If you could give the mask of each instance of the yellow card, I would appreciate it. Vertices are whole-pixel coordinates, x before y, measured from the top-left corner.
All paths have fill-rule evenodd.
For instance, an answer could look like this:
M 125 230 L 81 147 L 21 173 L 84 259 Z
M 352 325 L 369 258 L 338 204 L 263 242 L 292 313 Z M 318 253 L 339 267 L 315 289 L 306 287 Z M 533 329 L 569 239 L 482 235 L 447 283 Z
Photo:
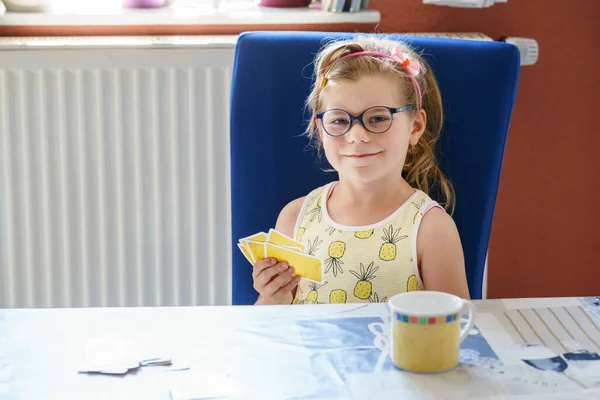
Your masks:
M 265 257 L 272 257 L 280 261 L 284 261 L 288 262 L 290 266 L 294 267 L 295 274 L 309 280 L 321 283 L 323 282 L 323 269 L 322 260 L 312 256 L 292 250 L 288 248 L 276 245 L 272 243 L 267 242 L 264 243 Z
M 266 241 L 273 244 L 282 245 L 286 247 L 292 247 L 296 248 L 300 251 L 305 252 L 305 246 L 301 243 L 274 229 L 270 229 Z
M 240 239 L 240 241 L 245 241 L 250 240 L 258 242 L 263 242 L 267 241 L 268 234 L 267 236 L 267 234 L 263 232 L 260 232 L 253 235 Z
M 245 245 L 239 243 L 237 244 L 239 248 L 248 261 L 249 261 L 253 266 L 255 262 L 252 254 Z
M 254 262 L 258 261 L 264 258 L 266 258 L 265 249 L 265 243 L 263 242 L 252 241 L 248 240 L 247 242 L 246 240 L 246 245 L 247 249 L 252 256 L 254 260 Z
M 239 239 L 238 246 L 244 255 L 252 265 L 257 261 L 253 258 L 253 254 L 250 250 L 247 244 L 247 241 L 250 240 L 258 242 L 262 242 L 266 241 L 267 234 L 263 232 L 260 232 L 253 235 L 243 238 Z
M 265 242 L 267 238 L 267 234 L 263 232 L 260 232 L 253 235 L 243 238 L 239 240 L 242 246 L 246 247 L 248 250 L 247 241 L 264 242 Z M 254 262 L 256 261 L 255 259 Z

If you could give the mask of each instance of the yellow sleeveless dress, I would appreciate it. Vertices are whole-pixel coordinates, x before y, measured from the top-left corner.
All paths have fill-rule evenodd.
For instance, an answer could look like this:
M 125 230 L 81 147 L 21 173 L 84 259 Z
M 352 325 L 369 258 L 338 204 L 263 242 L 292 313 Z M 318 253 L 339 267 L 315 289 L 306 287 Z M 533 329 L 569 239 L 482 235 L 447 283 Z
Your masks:
M 324 270 L 324 283 L 320 284 L 303 279 L 299 283 L 293 303 L 302 304 L 386 302 L 393 295 L 407 291 L 423 290 L 423 284 L 417 266 L 416 241 L 420 222 L 425 213 L 434 207 L 441 207 L 426 194 L 418 190 L 400 207 L 391 215 L 378 223 L 363 227 L 343 226 L 332 221 L 328 214 L 326 204 L 336 182 L 332 182 L 312 191 L 305 199 L 294 230 L 294 238 L 305 244 L 307 253 L 323 260 Z

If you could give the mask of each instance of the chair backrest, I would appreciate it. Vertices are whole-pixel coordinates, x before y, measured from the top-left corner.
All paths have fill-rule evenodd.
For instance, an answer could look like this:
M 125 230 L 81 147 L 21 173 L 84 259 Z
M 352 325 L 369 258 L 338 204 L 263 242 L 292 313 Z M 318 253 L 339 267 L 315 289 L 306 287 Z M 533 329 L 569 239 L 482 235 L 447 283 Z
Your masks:
M 313 68 L 313 57 L 327 40 L 353 36 L 349 33 L 301 32 L 252 32 L 239 35 L 234 58 L 231 98 L 231 156 L 233 257 L 232 288 L 234 305 L 252 304 L 256 299 L 251 273 L 251 267 L 237 248 L 239 238 L 274 227 L 279 211 L 290 201 L 307 193 L 318 186 L 337 178 L 335 174 L 322 172 L 314 151 L 308 149 L 307 139 L 302 135 L 306 128 L 305 100 L 310 91 Z M 443 170 L 450 178 L 456 190 L 457 202 L 453 217 L 457 225 L 464 250 L 468 283 L 472 299 L 481 299 L 483 276 L 506 138 L 516 94 L 519 71 L 519 53 L 516 47 L 506 43 L 418 37 L 397 37 L 406 40 L 420 52 L 430 64 L 438 80 L 444 105 L 445 120 L 440 147 L 440 163 Z

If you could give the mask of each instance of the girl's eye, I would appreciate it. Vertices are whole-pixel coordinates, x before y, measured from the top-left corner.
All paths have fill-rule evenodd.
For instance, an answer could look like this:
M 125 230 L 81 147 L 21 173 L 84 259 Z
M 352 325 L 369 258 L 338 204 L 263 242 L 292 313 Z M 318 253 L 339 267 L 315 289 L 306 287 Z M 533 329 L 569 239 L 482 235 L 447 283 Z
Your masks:
M 387 116 L 374 116 L 369 118 L 369 123 L 380 123 L 389 121 L 389 117 Z
M 338 118 L 340 119 L 336 119 L 332 121 L 331 122 L 331 123 L 336 124 L 342 125 L 343 124 L 348 124 L 348 120 L 346 119 Z

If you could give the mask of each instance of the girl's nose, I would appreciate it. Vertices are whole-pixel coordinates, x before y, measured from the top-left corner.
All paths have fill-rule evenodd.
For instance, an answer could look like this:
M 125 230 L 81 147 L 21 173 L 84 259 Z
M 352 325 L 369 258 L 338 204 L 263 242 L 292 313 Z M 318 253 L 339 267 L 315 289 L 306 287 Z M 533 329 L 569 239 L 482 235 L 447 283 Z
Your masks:
M 362 142 L 366 143 L 370 141 L 370 134 L 360 122 L 361 121 L 355 120 L 349 130 L 346 134 L 346 138 L 349 143 Z

